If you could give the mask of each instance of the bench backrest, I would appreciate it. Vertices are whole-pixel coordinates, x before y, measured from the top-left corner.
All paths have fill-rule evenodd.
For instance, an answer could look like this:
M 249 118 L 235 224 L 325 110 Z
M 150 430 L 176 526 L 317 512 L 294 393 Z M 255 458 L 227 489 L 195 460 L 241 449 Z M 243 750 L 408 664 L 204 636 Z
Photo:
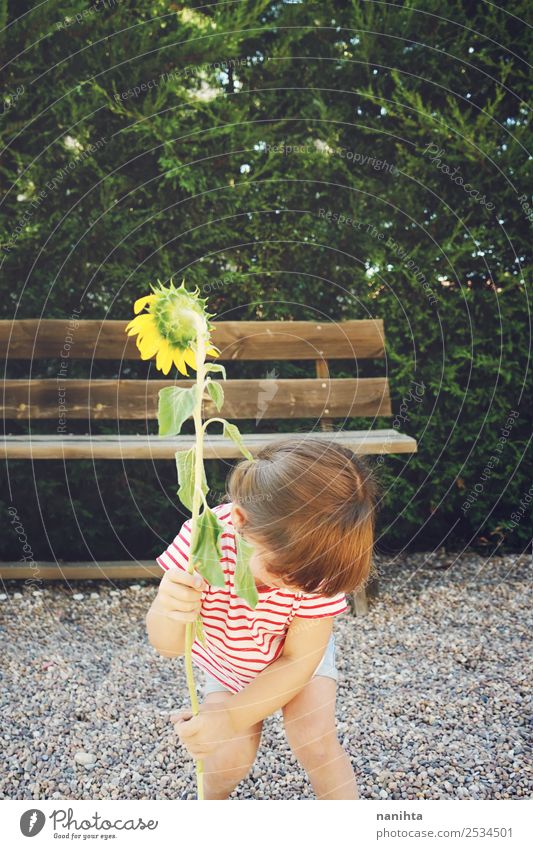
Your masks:
M 379 318 L 320 324 L 312 321 L 213 321 L 212 341 L 223 353 L 215 360 L 226 365 L 228 380 L 224 382 L 225 402 L 220 414 L 229 419 L 254 419 L 263 405 L 263 418 L 314 418 L 326 423 L 331 419 L 359 416 L 392 416 L 388 381 L 386 377 L 329 378 L 328 360 L 351 360 L 356 375 L 359 360 L 385 358 L 384 322 Z M 196 373 L 190 369 L 191 378 L 185 378 L 175 369 L 166 379 L 153 365 L 152 379 L 127 379 L 120 377 L 112 379 L 78 379 L 69 377 L 70 360 L 115 360 L 119 362 L 141 359 L 134 338 L 125 334 L 126 321 L 119 320 L 22 319 L 0 321 L 0 355 L 7 359 L 33 360 L 46 358 L 58 361 L 56 377 L 41 379 L 22 378 L 3 381 L 2 414 L 6 419 L 58 419 L 58 398 L 64 398 L 68 419 L 157 419 L 158 390 L 168 385 L 189 386 Z M 231 375 L 231 361 L 297 361 L 312 360 L 315 364 L 315 377 L 293 378 L 268 377 L 234 379 Z M 207 417 L 219 414 L 210 398 L 204 402 L 203 415 Z

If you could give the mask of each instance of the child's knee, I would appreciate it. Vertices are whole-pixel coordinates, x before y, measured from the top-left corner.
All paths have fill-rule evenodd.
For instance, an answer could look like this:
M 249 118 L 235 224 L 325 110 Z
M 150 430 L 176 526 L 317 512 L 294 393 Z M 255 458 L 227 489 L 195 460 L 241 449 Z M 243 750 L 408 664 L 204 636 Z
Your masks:
M 222 780 L 233 781 L 238 781 L 245 777 L 252 767 L 256 757 L 262 731 L 258 729 L 234 739 L 222 746 L 204 761 L 204 773 L 219 776 Z
M 303 767 L 323 766 L 338 756 L 340 744 L 335 729 L 308 729 L 302 727 L 298 729 L 293 729 L 288 737 L 289 744 L 294 755 Z

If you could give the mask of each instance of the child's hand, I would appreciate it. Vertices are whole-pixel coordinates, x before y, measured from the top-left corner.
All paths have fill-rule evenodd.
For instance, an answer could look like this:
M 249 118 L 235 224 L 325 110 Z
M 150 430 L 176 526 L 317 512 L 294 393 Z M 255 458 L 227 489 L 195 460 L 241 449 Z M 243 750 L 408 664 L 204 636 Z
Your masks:
M 202 592 L 210 586 L 198 572 L 191 574 L 185 571 L 171 569 L 166 571 L 160 583 L 157 598 L 157 605 L 167 616 L 180 622 L 194 622 L 200 613 Z M 196 569 L 199 563 L 195 563 Z
M 223 702 L 202 703 L 199 707 L 199 713 L 193 716 L 191 709 L 178 712 L 170 717 L 181 742 L 193 758 L 198 759 L 211 754 L 228 740 L 237 735 L 232 724 L 230 713 Z

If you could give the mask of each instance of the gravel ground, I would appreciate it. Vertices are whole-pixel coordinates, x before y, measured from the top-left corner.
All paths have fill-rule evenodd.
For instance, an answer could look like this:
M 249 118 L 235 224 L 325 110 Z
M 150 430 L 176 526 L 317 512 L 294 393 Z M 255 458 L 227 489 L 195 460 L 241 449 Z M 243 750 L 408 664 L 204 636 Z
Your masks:
M 361 799 L 531 798 L 531 741 L 528 731 L 530 657 L 531 557 L 512 555 L 488 560 L 473 552 L 454 557 L 443 552 L 407 554 L 401 562 L 377 558 L 381 592 L 364 619 L 345 614 L 336 619 L 337 661 L 340 675 L 337 704 L 337 733 L 356 769 Z M 183 659 L 171 660 L 158 657 L 145 640 L 144 615 L 157 589 L 154 582 L 47 584 L 40 590 L 12 582 L 0 594 L 3 664 L 0 799 L 174 799 L 195 789 L 194 764 L 174 734 L 167 713 L 189 705 Z M 309 780 L 287 746 L 280 711 L 265 720 L 261 746 L 253 770 L 230 797 L 237 799 L 314 799 Z

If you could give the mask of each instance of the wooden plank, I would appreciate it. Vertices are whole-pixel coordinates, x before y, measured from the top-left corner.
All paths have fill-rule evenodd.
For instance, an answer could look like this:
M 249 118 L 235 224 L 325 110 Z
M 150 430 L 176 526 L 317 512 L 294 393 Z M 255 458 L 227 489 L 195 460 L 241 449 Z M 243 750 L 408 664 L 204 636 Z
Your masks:
M 257 419 L 261 408 L 262 419 L 319 418 L 323 415 L 338 417 L 392 415 L 388 381 L 386 377 L 372 378 L 339 378 L 327 380 L 316 378 L 274 379 L 244 379 L 223 381 L 225 399 L 223 407 L 219 414 L 212 400 L 203 401 L 204 418 L 219 415 L 228 419 Z M 9 419 L 55 419 L 59 426 L 65 428 L 65 419 L 117 419 L 122 420 L 157 419 L 158 391 L 165 386 L 191 387 L 194 381 L 185 379 L 177 380 L 86 380 L 76 379 L 60 381 L 53 378 L 32 380 L 24 379 L 7 380 L 3 382 L 2 401 L 2 415 Z
M 115 580 L 128 579 L 146 579 L 161 578 L 163 571 L 155 560 L 139 561 L 105 561 L 97 562 L 91 561 L 74 563 L 60 562 L 35 562 L 29 565 L 18 562 L 0 562 L 0 579 L 5 580 L 31 580 L 33 589 L 40 581 L 59 580 L 67 580 L 71 581 L 109 579 Z
M 384 358 L 385 354 L 384 326 L 382 318 L 319 323 L 308 321 L 213 321 L 212 342 L 222 351 L 217 361 L 246 360 L 300 360 L 321 358 L 330 359 Z M 25 359 L 47 358 L 70 359 L 91 359 L 140 360 L 140 355 L 133 338 L 126 335 L 125 328 L 129 320 L 81 320 L 73 322 L 68 319 L 21 319 L 17 320 L 0 320 L 0 356 Z
M 318 359 L 315 361 L 316 377 L 325 380 L 330 380 L 330 375 L 329 368 L 327 360 L 322 359 Z M 320 419 L 320 429 L 323 431 L 332 431 L 334 428 L 334 422 L 332 418 L 323 416 Z
M 53 435 L 41 435 L 21 436 L 0 437 L 0 458 L 5 459 L 24 459 L 41 460 L 64 459 L 119 459 L 126 460 L 145 459 L 160 460 L 174 459 L 176 451 L 189 449 L 194 443 L 194 436 L 180 435 L 172 438 L 153 435 L 125 435 L 121 436 L 103 435 Z M 288 434 L 272 433 L 261 433 L 243 434 L 245 444 L 254 456 L 260 448 L 285 436 L 312 437 L 335 440 L 360 454 L 414 453 L 418 450 L 416 440 L 393 429 L 377 430 L 339 431 Z M 208 432 L 205 438 L 205 459 L 234 459 L 242 456 L 232 441 Z
M 361 588 L 353 593 L 354 603 L 354 609 L 355 615 L 359 617 L 366 616 L 368 613 L 368 603 L 365 588 Z

